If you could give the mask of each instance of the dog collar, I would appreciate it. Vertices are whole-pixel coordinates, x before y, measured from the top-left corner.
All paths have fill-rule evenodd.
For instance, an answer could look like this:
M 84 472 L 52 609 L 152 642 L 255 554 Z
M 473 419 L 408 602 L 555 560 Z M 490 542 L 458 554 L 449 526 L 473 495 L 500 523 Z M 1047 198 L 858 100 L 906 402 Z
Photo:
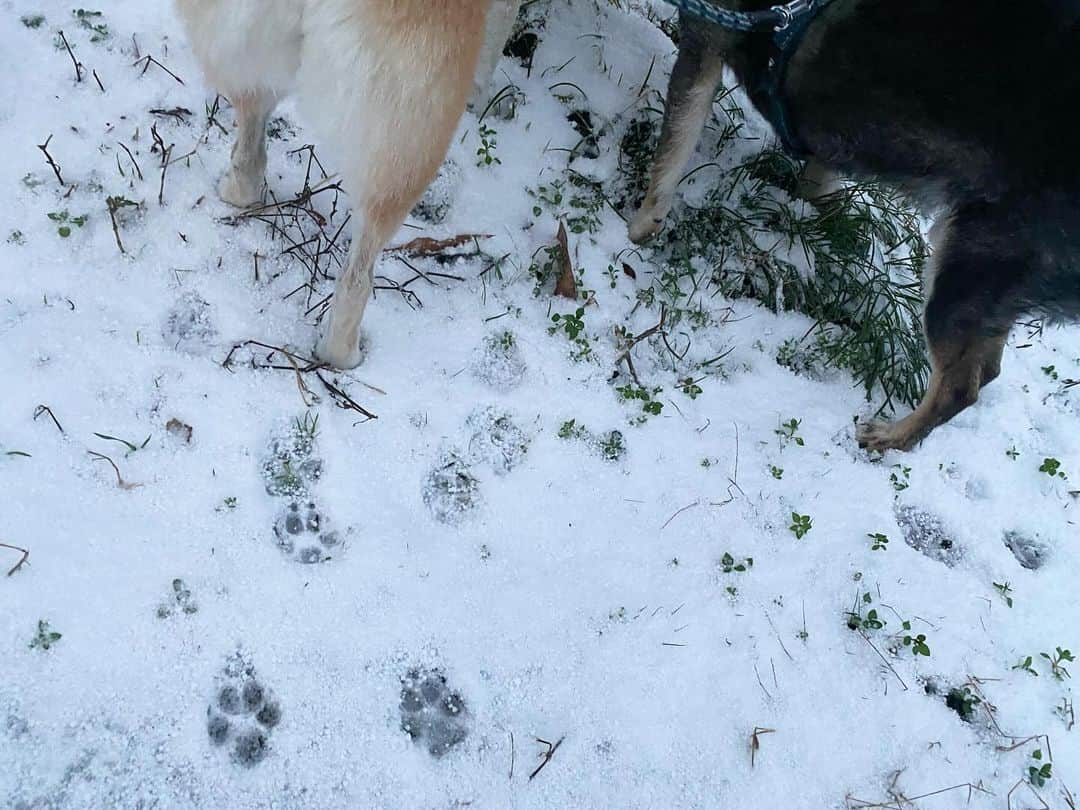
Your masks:
M 767 67 L 757 89 L 764 102 L 763 113 L 772 125 L 785 150 L 795 157 L 805 159 L 811 154 L 792 126 L 783 88 L 791 58 L 798 49 L 808 29 L 817 16 L 833 0 L 798 0 L 759 11 L 741 12 L 723 8 L 705 0 L 665 0 L 680 11 L 729 30 L 745 33 L 772 33 L 772 49 Z

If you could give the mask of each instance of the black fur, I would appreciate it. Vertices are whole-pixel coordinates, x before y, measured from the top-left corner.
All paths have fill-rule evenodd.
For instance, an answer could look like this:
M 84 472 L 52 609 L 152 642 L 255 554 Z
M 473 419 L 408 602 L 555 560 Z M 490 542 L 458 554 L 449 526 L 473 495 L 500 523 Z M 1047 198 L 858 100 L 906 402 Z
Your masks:
M 812 24 L 790 63 L 784 89 L 792 128 L 818 161 L 842 175 L 880 179 L 900 186 L 948 218 L 944 243 L 938 251 L 925 316 L 932 356 L 944 356 L 946 346 L 975 346 L 981 340 L 1002 338 L 1021 314 L 1030 313 L 1061 319 L 1080 319 L 1080 162 L 1075 153 L 1080 146 L 1080 0 L 833 0 Z M 771 49 L 771 34 L 736 34 L 683 14 L 679 59 L 668 104 L 681 104 L 679 88 L 691 82 L 696 65 L 722 55 L 761 112 L 769 115 L 762 89 Z M 769 7 L 770 2 L 730 0 L 721 4 L 746 11 Z M 981 383 L 996 375 L 996 365 L 987 362 Z
M 906 188 L 929 205 L 956 211 L 952 241 L 969 284 L 984 288 L 982 296 L 961 284 L 948 294 L 982 297 L 989 306 L 984 316 L 997 328 L 1028 310 L 1043 311 L 1057 318 L 1080 318 L 1080 163 L 1075 154 L 1080 145 L 1080 0 L 834 0 L 813 24 L 791 62 L 784 90 L 793 129 L 822 163 L 846 175 L 878 178 Z M 682 51 L 702 49 L 723 54 L 758 107 L 764 103 L 759 93 L 770 52 L 770 34 L 736 35 L 684 14 Z M 767 8 L 771 2 L 726 2 L 743 10 Z M 953 268 L 941 266 L 935 287 L 946 294 L 943 275 Z

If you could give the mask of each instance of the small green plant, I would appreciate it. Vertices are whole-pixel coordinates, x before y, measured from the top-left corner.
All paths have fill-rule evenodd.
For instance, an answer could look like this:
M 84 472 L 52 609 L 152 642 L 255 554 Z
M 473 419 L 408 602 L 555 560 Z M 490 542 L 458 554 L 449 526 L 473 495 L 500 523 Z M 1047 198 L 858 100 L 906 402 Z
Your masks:
M 1074 655 L 1067 649 L 1060 647 L 1056 647 L 1054 655 L 1044 652 L 1039 655 L 1050 664 L 1051 669 L 1051 673 L 1055 679 L 1061 681 L 1072 677 L 1063 663 L 1070 663 L 1075 661 Z
M 693 400 L 703 394 L 703 390 L 699 384 L 700 380 L 696 380 L 691 377 L 678 380 L 679 390 L 688 397 Z
M 554 314 L 552 318 L 553 326 L 549 327 L 549 334 L 554 335 L 561 330 L 575 347 L 571 354 L 572 359 L 579 361 L 588 358 L 592 352 L 592 345 L 585 331 L 586 327 L 584 319 L 585 313 L 584 308 L 578 308 L 573 314 Z
M 57 224 L 57 233 L 62 238 L 69 238 L 72 234 L 72 226 L 83 228 L 88 221 L 89 215 L 85 214 L 78 216 L 72 216 L 68 210 L 50 212 L 47 214 L 48 218 Z
M 12 230 L 6 241 L 10 244 L 18 245 L 21 246 L 26 244 L 26 240 L 25 236 L 21 230 Z
M 1013 591 L 1009 582 L 1001 583 L 994 582 L 993 584 L 994 588 L 998 591 L 1009 608 L 1013 608 L 1014 601 L 1011 595 Z
M 792 512 L 791 519 L 793 523 L 789 526 L 789 530 L 794 533 L 797 539 L 801 539 L 810 532 L 813 526 L 811 515 L 802 515 L 796 512 Z
M 921 655 L 926 657 L 930 657 L 931 653 L 925 634 L 918 634 L 913 636 L 909 633 L 902 636 L 902 641 L 904 646 L 911 649 L 915 656 Z M 911 623 L 905 620 L 902 625 L 904 631 L 911 631 Z
M 1019 670 L 1024 671 L 1033 676 L 1038 678 L 1038 673 L 1033 666 L 1033 657 L 1029 655 L 1024 658 L 1011 668 L 1013 670 Z
M 220 506 L 215 510 L 218 512 L 234 511 L 238 506 L 238 498 L 234 496 L 230 496 L 225 498 Z
M 21 16 L 21 21 L 27 28 L 34 29 L 40 29 L 46 21 L 46 16 L 39 14 Z
M 1028 767 L 1028 779 L 1032 786 L 1039 788 L 1043 788 L 1052 777 L 1052 763 L 1048 761 L 1043 761 L 1043 754 L 1041 749 L 1036 749 L 1032 754 L 1033 764 Z
M 768 469 L 772 477 L 777 480 L 782 480 L 784 473 L 784 469 L 773 465 L 769 465 Z
M 622 433 L 616 430 L 613 430 L 608 433 L 602 434 L 598 437 L 596 443 L 599 450 L 604 458 L 610 461 L 617 461 L 625 452 L 625 445 Z
M 52 630 L 48 621 L 39 619 L 37 627 L 37 633 L 28 646 L 32 649 L 37 648 L 47 650 L 62 638 L 62 634 Z
M 319 415 L 308 412 L 304 416 L 296 418 L 294 422 L 294 445 L 297 452 L 304 455 L 310 454 L 319 435 Z
M 1051 477 L 1057 477 L 1063 479 L 1067 478 L 1066 474 L 1061 469 L 1061 463 L 1058 459 L 1049 457 L 1044 459 L 1043 463 L 1039 466 L 1039 471 L 1044 473 Z
M 739 573 L 746 573 L 753 567 L 754 563 L 753 558 L 747 557 L 740 561 L 735 558 L 732 554 L 726 552 L 721 559 L 720 566 L 724 574 Z
M 874 533 L 866 535 L 872 540 L 871 551 L 887 551 L 889 540 L 885 534 L 879 533 Z
M 1045 367 L 1041 367 L 1041 371 L 1052 380 L 1055 381 L 1059 380 L 1059 375 L 1054 365 L 1050 365 Z
M 1005 455 L 1015 462 L 1019 457 L 1020 453 L 1015 446 L 1011 446 L 1009 450 L 1006 451 Z
M 846 614 L 846 622 L 849 629 L 855 631 L 871 632 L 883 629 L 887 625 L 887 621 L 880 617 L 877 610 L 873 608 L 869 609 L 864 615 L 863 606 L 872 604 L 873 600 L 870 592 L 864 592 L 861 599 L 857 598 L 852 610 Z
M 572 419 L 562 423 L 557 434 L 560 439 L 582 441 L 589 445 L 608 461 L 616 461 L 620 459 L 626 450 L 623 434 L 616 429 L 606 433 L 595 435 L 583 425 L 579 425 L 576 420 Z
M 497 146 L 497 134 L 496 130 L 481 122 L 479 130 L 479 135 L 481 143 L 476 153 L 478 157 L 477 166 L 485 166 L 500 165 L 501 161 L 495 154 L 495 150 Z
M 645 388 L 632 385 L 621 386 L 615 389 L 623 401 L 631 402 L 638 401 L 642 402 L 642 411 L 646 414 L 655 416 L 662 412 L 663 404 L 653 397 L 661 392 L 662 388 L 654 388 L 651 392 Z
M 92 11 L 84 9 L 76 9 L 71 12 L 79 25 L 84 29 L 90 32 L 90 41 L 96 44 L 104 41 L 110 38 L 111 34 L 107 25 L 103 20 L 104 14 L 99 11 Z
M 901 492 L 909 488 L 910 484 L 910 480 L 911 468 L 901 464 L 894 464 L 893 471 L 890 475 L 890 481 L 895 491 Z
M 801 424 L 801 420 L 793 418 L 786 422 L 782 423 L 779 429 L 774 431 L 780 438 L 781 448 L 792 442 L 801 447 L 805 445 L 804 439 L 798 434 L 798 430 Z
M 552 334 L 560 330 L 564 332 L 571 341 L 576 340 L 581 333 L 585 330 L 584 318 L 585 312 L 584 308 L 578 308 L 574 314 L 554 314 L 551 319 L 556 326 L 549 328 L 549 333 Z

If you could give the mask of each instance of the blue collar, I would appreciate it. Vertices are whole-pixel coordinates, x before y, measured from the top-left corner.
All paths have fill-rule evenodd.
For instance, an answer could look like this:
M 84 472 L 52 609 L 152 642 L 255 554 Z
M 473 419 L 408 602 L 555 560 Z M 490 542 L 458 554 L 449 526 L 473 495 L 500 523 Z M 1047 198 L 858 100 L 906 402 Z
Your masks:
M 798 0 L 764 10 L 748 12 L 733 11 L 704 0 L 666 0 L 681 11 L 728 30 L 746 33 L 772 33 L 772 47 L 768 66 L 756 91 L 764 107 L 761 111 L 769 120 L 786 151 L 798 158 L 807 158 L 811 153 L 793 129 L 783 89 L 790 61 L 800 45 L 808 29 L 817 16 L 833 0 Z

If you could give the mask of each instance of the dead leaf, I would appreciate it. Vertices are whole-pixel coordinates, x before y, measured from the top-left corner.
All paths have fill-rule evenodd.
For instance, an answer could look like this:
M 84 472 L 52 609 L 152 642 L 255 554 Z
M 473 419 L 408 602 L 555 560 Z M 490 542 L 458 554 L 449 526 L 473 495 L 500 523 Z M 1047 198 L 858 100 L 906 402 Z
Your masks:
M 633 280 L 637 280 L 637 274 L 635 270 L 628 264 L 624 262 L 622 265 L 623 273 L 628 277 Z
M 169 421 L 166 426 L 167 433 L 172 436 L 179 439 L 187 444 L 191 443 L 193 436 L 193 427 L 174 418 Z
M 420 237 L 401 245 L 386 248 L 384 252 L 401 252 L 413 256 L 427 256 L 436 255 L 453 248 L 461 247 L 477 240 L 491 238 L 491 234 L 464 234 L 441 240 L 437 240 L 427 237 Z
M 572 261 L 568 244 L 568 238 L 564 223 L 560 223 L 559 230 L 557 236 L 557 257 L 561 267 L 560 274 L 555 287 L 555 295 L 576 301 L 578 296 Z

